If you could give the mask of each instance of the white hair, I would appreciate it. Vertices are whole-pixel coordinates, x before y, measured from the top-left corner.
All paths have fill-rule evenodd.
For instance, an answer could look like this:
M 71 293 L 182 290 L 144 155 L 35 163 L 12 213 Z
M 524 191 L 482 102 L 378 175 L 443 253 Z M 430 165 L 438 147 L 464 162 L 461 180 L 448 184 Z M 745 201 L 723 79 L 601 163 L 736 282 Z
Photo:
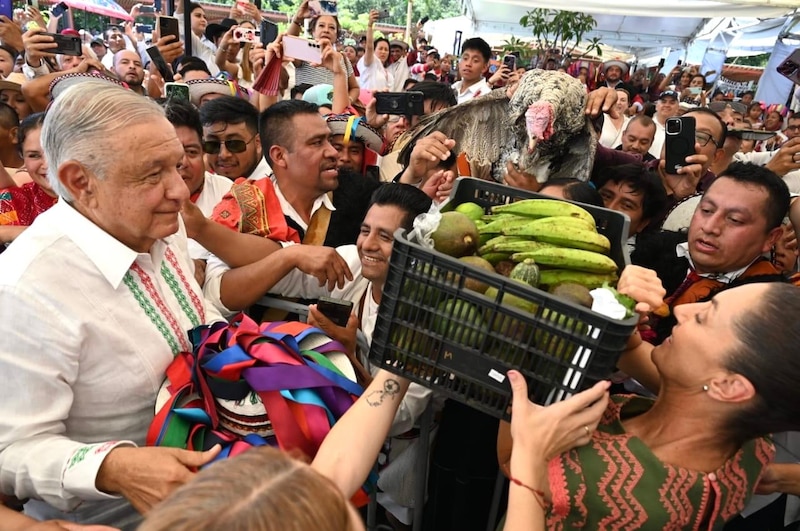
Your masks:
M 89 168 L 99 179 L 105 179 L 117 153 L 137 149 L 137 146 L 126 144 L 124 133 L 126 129 L 143 121 L 165 116 L 162 108 L 147 98 L 103 80 L 86 80 L 68 88 L 55 100 L 46 115 L 41 132 L 41 142 L 48 165 L 48 180 L 53 190 L 66 201 L 74 200 L 59 178 L 59 168 L 65 161 L 74 160 Z

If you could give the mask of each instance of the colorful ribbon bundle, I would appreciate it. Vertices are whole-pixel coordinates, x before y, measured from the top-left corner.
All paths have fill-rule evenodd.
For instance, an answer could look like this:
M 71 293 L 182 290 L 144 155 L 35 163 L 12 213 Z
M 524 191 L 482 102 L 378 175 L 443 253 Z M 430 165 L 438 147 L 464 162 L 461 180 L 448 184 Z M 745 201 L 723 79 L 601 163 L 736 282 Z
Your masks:
M 221 443 L 223 450 L 218 458 L 233 456 L 253 446 L 271 444 L 286 450 L 299 450 L 312 459 L 332 426 L 364 391 L 358 384 L 346 378 L 326 356 L 346 352 L 342 345 L 326 336 L 321 330 L 300 322 L 257 323 L 241 313 L 230 322 L 198 327 L 191 332 L 194 351 L 179 353 L 167 370 L 167 378 L 159 398 L 156 415 L 148 431 L 147 444 L 202 450 Z M 255 409 L 261 416 L 242 415 Z

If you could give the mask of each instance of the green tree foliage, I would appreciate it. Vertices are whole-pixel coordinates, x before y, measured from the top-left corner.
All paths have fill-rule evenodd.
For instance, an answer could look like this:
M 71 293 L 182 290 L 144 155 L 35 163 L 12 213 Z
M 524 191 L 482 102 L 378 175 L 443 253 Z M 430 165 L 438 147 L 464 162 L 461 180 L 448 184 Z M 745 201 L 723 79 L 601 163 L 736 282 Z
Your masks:
M 579 12 L 564 11 L 540 8 L 535 8 L 524 15 L 519 22 L 521 26 L 530 28 L 536 40 L 536 56 L 539 67 L 549 58 L 554 58 L 560 61 L 567 59 L 581 43 L 586 49 L 582 55 L 593 53 L 601 56 L 600 39 L 596 37 L 591 39 L 586 43 L 582 42 L 584 34 L 596 28 L 597 22 L 591 15 Z

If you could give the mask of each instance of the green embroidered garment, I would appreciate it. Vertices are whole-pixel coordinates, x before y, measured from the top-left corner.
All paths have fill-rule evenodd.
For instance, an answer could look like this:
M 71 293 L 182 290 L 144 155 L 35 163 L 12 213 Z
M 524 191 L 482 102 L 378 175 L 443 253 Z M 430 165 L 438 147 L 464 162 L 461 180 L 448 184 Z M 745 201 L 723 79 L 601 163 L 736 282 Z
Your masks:
M 647 411 L 654 402 L 640 397 L 614 395 L 589 445 L 567 452 L 549 462 L 549 481 L 552 494 L 552 507 L 546 523 L 550 530 L 585 529 L 610 531 L 621 530 L 716 530 L 742 510 L 751 496 L 762 470 L 774 455 L 774 448 L 765 438 L 749 441 L 735 455 L 716 471 L 709 473 L 673 466 L 662 462 L 637 438 L 625 433 L 621 420 Z

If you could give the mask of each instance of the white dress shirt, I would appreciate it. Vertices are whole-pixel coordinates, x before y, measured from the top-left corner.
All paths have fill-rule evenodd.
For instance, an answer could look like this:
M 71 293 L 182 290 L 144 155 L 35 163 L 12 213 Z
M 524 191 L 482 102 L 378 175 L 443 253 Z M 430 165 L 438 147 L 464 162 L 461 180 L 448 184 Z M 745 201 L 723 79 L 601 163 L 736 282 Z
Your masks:
M 226 177 L 208 172 L 205 172 L 205 181 L 201 192 L 195 203 L 206 218 L 210 217 L 214 208 L 222 199 L 224 195 L 230 191 L 233 181 Z M 206 249 L 193 239 L 189 239 L 188 244 L 189 255 L 193 259 L 207 260 L 211 255 Z
M 463 81 L 458 81 L 451 86 L 456 91 L 457 101 L 459 104 L 477 97 L 485 95 L 492 91 L 492 87 L 488 83 L 485 78 L 481 77 L 480 81 L 468 87 L 462 92 L 461 87 Z
M 258 180 L 264 178 L 270 177 L 273 172 L 270 166 L 264 157 L 262 157 L 261 160 L 251 173 L 246 177 L 249 180 Z
M 0 491 L 21 499 L 32 498 L 25 511 L 36 517 L 58 517 L 88 523 L 99 522 L 120 527 L 133 526 L 140 517 L 125 500 L 99 491 L 94 484 L 104 457 L 116 445 L 142 445 L 154 413 L 155 399 L 176 348 L 189 344 L 187 331 L 199 323 L 219 321 L 222 317 L 205 303 L 193 276 L 182 225 L 178 233 L 154 243 L 149 254 L 135 252 L 95 225 L 63 200 L 41 215 L 0 257 L 0 318 L 5 330 L 0 336 Z M 159 308 L 150 318 L 143 309 L 149 305 Z M 69 516 L 59 511 L 75 511 Z

